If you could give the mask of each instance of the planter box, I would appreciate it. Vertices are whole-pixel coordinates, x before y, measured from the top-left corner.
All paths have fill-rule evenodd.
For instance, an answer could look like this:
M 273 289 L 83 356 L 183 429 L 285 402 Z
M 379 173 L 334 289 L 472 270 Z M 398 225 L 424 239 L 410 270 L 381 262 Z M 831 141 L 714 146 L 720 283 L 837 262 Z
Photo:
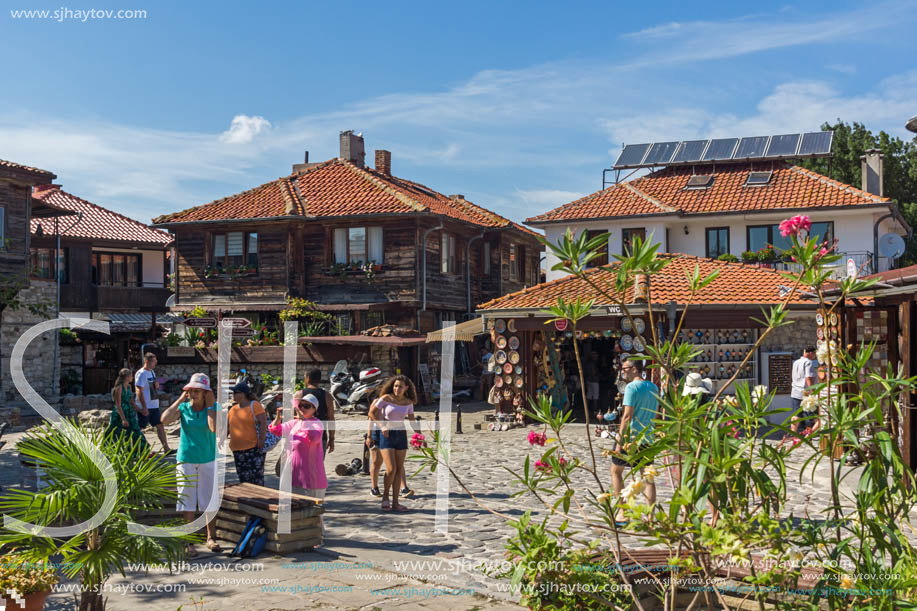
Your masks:
M 167 356 L 172 357 L 194 357 L 197 353 L 195 347 L 177 346 L 168 346 L 167 349 Z

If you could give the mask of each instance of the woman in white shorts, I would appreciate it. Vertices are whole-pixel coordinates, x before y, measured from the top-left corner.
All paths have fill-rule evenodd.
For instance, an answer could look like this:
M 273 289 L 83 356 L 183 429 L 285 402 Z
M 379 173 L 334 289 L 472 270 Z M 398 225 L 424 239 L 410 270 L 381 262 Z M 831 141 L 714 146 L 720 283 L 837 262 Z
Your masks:
M 204 512 L 208 507 L 214 494 L 214 482 L 216 474 L 216 416 L 218 409 L 208 376 L 197 372 L 185 386 L 182 394 L 162 415 L 161 420 L 164 425 L 180 419 L 181 433 L 177 456 L 177 470 L 179 478 L 177 510 L 183 512 L 184 519 L 189 522 L 194 520 L 195 512 Z M 206 523 L 207 548 L 217 553 L 222 550 L 215 540 L 213 521 Z M 197 553 L 192 544 L 188 550 L 189 557 L 195 557 Z M 213 512 L 219 507 L 212 507 Z

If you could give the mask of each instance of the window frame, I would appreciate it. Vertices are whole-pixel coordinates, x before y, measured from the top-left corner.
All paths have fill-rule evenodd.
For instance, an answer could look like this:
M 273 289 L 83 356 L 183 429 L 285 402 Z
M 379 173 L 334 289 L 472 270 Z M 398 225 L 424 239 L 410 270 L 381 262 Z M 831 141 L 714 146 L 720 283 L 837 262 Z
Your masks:
M 518 282 L 520 269 L 518 264 L 519 252 L 517 245 L 514 243 L 510 243 L 508 251 L 509 273 L 509 280 L 513 282 Z
M 216 269 L 219 274 L 227 274 L 230 267 L 229 262 L 229 235 L 238 233 L 242 234 L 242 250 L 241 257 L 242 261 L 239 267 L 244 266 L 251 272 L 258 273 L 260 266 L 260 250 L 261 242 L 258 231 L 240 230 L 242 231 L 219 231 L 210 233 L 208 265 Z M 218 237 L 223 237 L 224 244 L 223 249 L 222 262 L 219 262 L 216 253 L 216 242 Z M 250 253 L 251 236 L 255 236 L 255 253 Z M 251 266 L 249 257 L 254 255 L 256 262 L 255 266 Z
M 630 239 L 632 232 L 637 233 L 641 238 L 641 242 L 646 240 L 646 227 L 640 227 L 638 228 L 622 228 L 621 232 L 622 238 L 622 246 L 621 255 L 627 255 L 626 248 L 627 244 Z
M 459 275 L 459 258 L 457 253 L 458 245 L 458 241 L 455 234 L 448 232 L 442 232 L 440 243 L 440 252 L 441 256 L 440 267 L 441 274 L 446 275 Z
M 716 259 L 723 254 L 728 254 L 731 252 L 730 235 L 730 228 L 727 226 L 718 226 L 714 227 L 705 227 L 705 256 L 708 258 Z M 711 249 L 710 232 L 720 232 L 725 230 L 725 251 L 715 255 L 711 255 Z M 720 240 L 719 235 L 717 235 L 717 241 L 719 245 Z
M 92 259 L 92 284 L 96 286 L 133 288 L 141 288 L 144 286 L 143 279 L 143 253 L 130 253 L 110 251 L 92 251 L 91 255 Z M 123 269 L 122 271 L 123 283 L 117 284 L 111 282 L 104 285 L 101 281 L 101 255 L 114 257 L 119 256 L 124 257 Z M 128 258 L 137 257 L 137 275 L 136 284 L 130 284 L 128 280 Z
M 56 255 L 57 247 L 36 246 L 32 245 L 29 250 L 29 277 L 35 279 L 56 280 L 58 271 L 58 260 Z M 36 267 L 33 263 L 33 259 L 38 251 L 48 251 L 49 271 L 47 276 L 34 274 Z M 62 264 L 61 269 L 62 276 L 59 281 L 63 285 L 70 285 L 70 270 L 69 247 L 61 247 L 61 260 Z
M 351 242 L 350 237 L 350 231 L 353 229 L 363 229 L 364 233 L 364 240 L 365 260 L 360 261 L 360 264 L 368 264 L 371 260 L 372 252 L 371 236 L 374 228 L 379 230 L 379 240 L 380 260 L 374 262 L 377 265 L 383 265 L 385 256 L 384 241 L 384 227 L 381 225 L 346 225 L 331 228 L 331 238 L 330 265 L 349 265 L 357 262 L 352 258 L 350 246 Z M 339 261 L 337 256 L 338 250 L 338 230 L 344 231 L 344 249 L 345 261 Z
M 776 251 L 778 248 L 774 243 L 775 237 L 779 235 L 779 224 L 761 224 L 757 225 L 746 225 L 746 251 L 751 251 L 755 252 L 761 248 L 753 249 L 751 246 L 750 234 L 752 229 L 768 228 L 768 235 L 767 244 L 772 245 Z M 823 241 L 828 240 L 829 244 L 833 244 L 834 236 L 834 221 L 813 221 L 811 225 L 826 225 L 830 237 L 826 238 L 822 235 Z M 786 248 L 779 248 L 779 250 L 786 250 Z
M 608 265 L 610 257 L 609 253 L 610 239 L 605 243 L 605 250 L 604 254 L 591 260 L 587 264 L 587 268 L 594 268 Z M 587 241 L 604 234 L 609 233 L 608 231 L 600 229 L 585 229 Z

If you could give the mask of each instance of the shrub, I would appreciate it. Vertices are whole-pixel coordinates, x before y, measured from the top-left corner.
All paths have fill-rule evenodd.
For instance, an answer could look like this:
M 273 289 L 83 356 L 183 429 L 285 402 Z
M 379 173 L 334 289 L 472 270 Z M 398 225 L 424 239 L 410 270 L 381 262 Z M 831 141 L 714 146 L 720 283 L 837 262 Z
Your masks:
M 728 262 L 738 262 L 740 258 L 730 253 L 724 253 L 719 256 L 717 260 Z

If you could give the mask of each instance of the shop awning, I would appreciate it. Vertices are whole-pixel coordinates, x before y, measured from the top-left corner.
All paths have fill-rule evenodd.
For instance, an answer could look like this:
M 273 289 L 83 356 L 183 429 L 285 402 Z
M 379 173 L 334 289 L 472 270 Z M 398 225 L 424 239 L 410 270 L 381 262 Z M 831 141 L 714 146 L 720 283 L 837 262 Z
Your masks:
M 101 315 L 110 322 L 110 331 L 115 332 L 138 331 L 146 331 L 151 327 L 153 319 L 152 313 L 105 313 Z M 157 325 L 166 325 L 183 322 L 183 317 L 172 314 L 164 313 L 166 314 L 156 314 L 155 320 Z
M 475 336 L 480 335 L 485 333 L 485 331 L 482 319 L 478 317 L 462 323 L 457 324 L 453 327 L 455 335 L 455 341 L 461 341 L 470 342 L 474 340 Z M 427 343 L 443 341 L 445 329 L 441 329 L 427 334 L 426 341 Z
M 400 337 L 396 336 L 380 337 L 376 337 L 360 335 L 351 335 L 349 336 L 319 336 L 302 338 L 301 342 L 307 344 L 312 343 L 348 345 L 387 345 L 397 347 L 409 347 L 425 344 L 425 337 Z

